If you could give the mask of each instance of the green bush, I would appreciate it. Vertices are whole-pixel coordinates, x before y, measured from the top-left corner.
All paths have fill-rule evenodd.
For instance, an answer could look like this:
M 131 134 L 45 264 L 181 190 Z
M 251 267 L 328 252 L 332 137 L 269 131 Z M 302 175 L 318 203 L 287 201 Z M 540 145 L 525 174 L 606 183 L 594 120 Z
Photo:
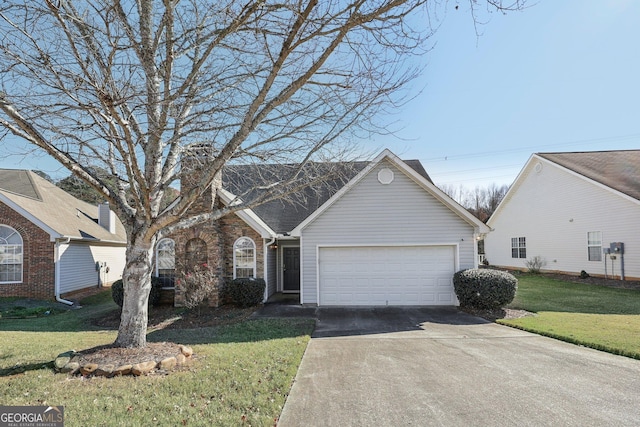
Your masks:
M 264 279 L 258 278 L 239 278 L 231 281 L 225 288 L 225 296 L 230 302 L 230 303 L 239 307 L 248 307 L 257 305 L 263 301 L 266 284 Z
M 495 308 L 502 307 L 510 303 L 514 298 L 516 293 L 518 280 L 512 274 L 502 271 L 487 269 L 467 269 L 455 273 L 453 278 L 454 288 L 461 306 L 465 307 L 484 308 Z
M 152 284 L 149 297 L 149 306 L 156 306 L 159 304 L 161 297 L 161 289 L 163 285 L 163 280 L 157 277 L 151 277 L 151 284 Z M 122 278 L 114 282 L 111 287 L 112 297 L 115 303 L 122 308 L 123 304 L 124 296 L 124 291 Z

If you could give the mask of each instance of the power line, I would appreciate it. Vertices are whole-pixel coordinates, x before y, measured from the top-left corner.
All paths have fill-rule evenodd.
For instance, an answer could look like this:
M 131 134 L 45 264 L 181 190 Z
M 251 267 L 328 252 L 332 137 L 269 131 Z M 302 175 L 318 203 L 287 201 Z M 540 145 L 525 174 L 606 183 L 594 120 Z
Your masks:
M 421 161 L 428 162 L 432 162 L 454 160 L 469 158 L 483 157 L 527 151 L 532 153 L 535 152 L 539 152 L 541 148 L 548 148 L 569 146 L 576 145 L 585 145 L 613 141 L 620 141 L 625 140 L 640 139 L 640 134 L 623 135 L 623 136 L 600 138 L 575 141 L 564 143 L 549 144 L 532 146 L 490 151 L 472 153 L 455 155 L 443 156 L 426 159 L 421 159 Z

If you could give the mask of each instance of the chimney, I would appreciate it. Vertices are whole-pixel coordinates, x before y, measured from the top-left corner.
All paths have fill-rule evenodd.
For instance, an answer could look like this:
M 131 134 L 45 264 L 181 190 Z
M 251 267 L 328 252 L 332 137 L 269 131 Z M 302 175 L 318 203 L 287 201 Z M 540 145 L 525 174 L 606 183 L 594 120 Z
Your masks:
M 104 228 L 112 234 L 115 234 L 115 229 L 116 223 L 115 212 L 111 211 L 108 201 L 98 205 L 98 224 Z

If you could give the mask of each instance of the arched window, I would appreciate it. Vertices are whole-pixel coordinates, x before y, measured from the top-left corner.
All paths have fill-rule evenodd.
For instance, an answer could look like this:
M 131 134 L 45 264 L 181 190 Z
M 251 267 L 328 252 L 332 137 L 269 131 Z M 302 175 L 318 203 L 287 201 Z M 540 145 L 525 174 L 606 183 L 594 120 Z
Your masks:
M 234 244 L 234 265 L 233 278 L 255 278 L 256 262 L 255 243 L 249 237 L 240 237 Z
M 19 233 L 14 229 L 4 225 L 0 225 L 0 283 L 18 283 L 22 282 L 23 264 L 23 240 Z
M 163 282 L 163 286 L 170 287 L 174 287 L 175 273 L 175 241 L 169 238 L 166 238 L 159 241 L 156 247 L 156 274 Z

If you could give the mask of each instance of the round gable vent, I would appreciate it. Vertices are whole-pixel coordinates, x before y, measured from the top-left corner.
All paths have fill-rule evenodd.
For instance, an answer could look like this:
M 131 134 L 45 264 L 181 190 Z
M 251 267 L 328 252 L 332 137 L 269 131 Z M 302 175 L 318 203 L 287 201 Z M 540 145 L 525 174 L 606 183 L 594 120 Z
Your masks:
M 388 168 L 382 168 L 378 173 L 378 181 L 382 184 L 387 185 L 394 181 L 394 175 L 393 171 Z
M 535 165 L 534 169 L 536 173 L 540 173 L 542 171 L 543 167 L 543 165 L 539 162 Z

